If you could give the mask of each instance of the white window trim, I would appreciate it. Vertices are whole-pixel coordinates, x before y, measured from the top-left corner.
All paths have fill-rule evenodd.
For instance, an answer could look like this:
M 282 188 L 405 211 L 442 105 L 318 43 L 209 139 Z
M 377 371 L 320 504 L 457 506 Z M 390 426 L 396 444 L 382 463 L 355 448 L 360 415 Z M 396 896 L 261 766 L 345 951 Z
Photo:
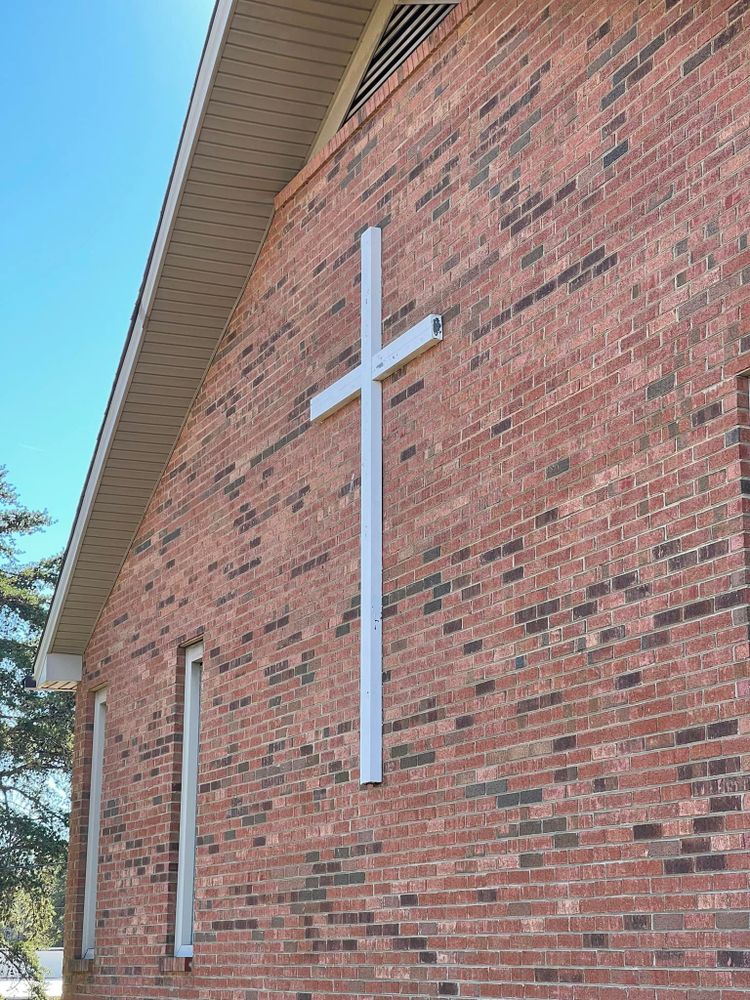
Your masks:
M 107 689 L 101 689 L 95 693 L 91 769 L 89 788 L 89 809 L 84 892 L 82 939 L 81 955 L 85 959 L 93 959 L 95 955 L 97 887 L 99 860 L 101 806 L 105 736 L 107 713 Z
M 203 643 L 197 643 L 185 648 L 184 700 L 179 839 L 175 931 L 175 956 L 189 958 L 193 956 L 193 938 L 196 836 L 201 686 L 203 659 Z

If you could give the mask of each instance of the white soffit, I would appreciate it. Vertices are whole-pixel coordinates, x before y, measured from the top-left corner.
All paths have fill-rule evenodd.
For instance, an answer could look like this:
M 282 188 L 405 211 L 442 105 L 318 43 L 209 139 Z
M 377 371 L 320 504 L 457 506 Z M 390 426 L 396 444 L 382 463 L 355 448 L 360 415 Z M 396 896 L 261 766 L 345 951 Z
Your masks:
M 79 505 L 35 665 L 37 684 L 50 687 L 73 687 L 80 676 L 80 660 L 176 440 L 185 417 L 260 248 L 272 216 L 274 196 L 295 176 L 318 146 L 322 134 L 339 126 L 398 0 L 217 0 L 157 229 L 122 356 Z

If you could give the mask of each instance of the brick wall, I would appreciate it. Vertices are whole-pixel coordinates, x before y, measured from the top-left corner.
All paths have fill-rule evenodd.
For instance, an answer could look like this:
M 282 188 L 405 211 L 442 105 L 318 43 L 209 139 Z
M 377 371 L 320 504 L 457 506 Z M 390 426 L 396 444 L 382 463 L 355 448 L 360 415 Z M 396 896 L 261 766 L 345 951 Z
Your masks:
M 330 1000 L 344 996 L 727 1000 L 750 988 L 748 753 L 747 497 L 750 493 L 748 398 L 742 373 L 750 367 L 749 92 L 750 2 L 506 3 L 464 3 L 378 100 L 281 195 L 269 237 L 87 651 L 79 695 L 67 954 L 78 947 L 92 689 L 109 685 L 97 960 L 70 964 L 65 997 L 233 1000 Z M 445 341 L 384 384 L 385 568 L 384 783 L 364 790 L 358 785 L 358 403 L 311 427 L 308 400 L 359 361 L 359 233 L 368 225 L 382 225 L 385 337 L 391 339 L 430 311 L 445 316 Z M 171 958 L 180 756 L 180 646 L 200 634 L 205 639 L 195 953 L 191 971 Z

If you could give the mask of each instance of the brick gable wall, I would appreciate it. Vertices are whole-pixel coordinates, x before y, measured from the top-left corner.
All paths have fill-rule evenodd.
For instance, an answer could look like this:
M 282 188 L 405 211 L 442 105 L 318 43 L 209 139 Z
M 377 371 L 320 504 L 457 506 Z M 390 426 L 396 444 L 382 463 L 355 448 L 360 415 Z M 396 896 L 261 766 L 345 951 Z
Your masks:
M 748 401 L 743 372 L 750 367 L 749 93 L 750 3 L 506 3 L 463 3 L 392 85 L 283 193 L 265 246 L 87 650 L 78 703 L 65 997 L 234 1000 L 331 1000 L 342 997 L 418 997 L 725 1000 L 750 987 L 748 752 L 747 498 L 750 493 Z M 308 421 L 309 399 L 359 361 L 359 234 L 367 224 L 383 226 L 384 336 L 388 341 L 430 311 L 444 315 L 445 341 L 384 385 L 384 784 L 363 790 L 358 783 L 358 402 L 319 426 Z M 205 643 L 194 963 L 171 960 L 180 772 L 181 645 L 198 635 Z M 92 690 L 109 685 L 96 960 L 71 962 L 79 944 Z

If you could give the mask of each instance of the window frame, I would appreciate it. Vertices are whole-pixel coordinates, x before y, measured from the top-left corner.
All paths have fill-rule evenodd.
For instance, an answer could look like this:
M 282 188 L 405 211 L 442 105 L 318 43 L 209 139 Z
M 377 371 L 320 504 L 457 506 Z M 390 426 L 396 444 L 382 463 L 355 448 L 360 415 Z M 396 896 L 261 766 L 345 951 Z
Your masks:
M 203 642 L 196 642 L 185 648 L 182 751 L 180 798 L 180 812 L 175 921 L 175 958 L 193 958 L 194 905 L 195 901 L 195 858 L 197 842 L 197 806 L 202 674 L 203 664 Z
M 104 759 L 107 717 L 107 688 L 96 690 L 94 697 L 93 730 L 91 761 L 91 770 L 89 780 L 89 802 L 84 885 L 81 953 L 82 959 L 93 959 L 96 954 L 96 923 L 97 893 L 100 853 L 100 837 Z

